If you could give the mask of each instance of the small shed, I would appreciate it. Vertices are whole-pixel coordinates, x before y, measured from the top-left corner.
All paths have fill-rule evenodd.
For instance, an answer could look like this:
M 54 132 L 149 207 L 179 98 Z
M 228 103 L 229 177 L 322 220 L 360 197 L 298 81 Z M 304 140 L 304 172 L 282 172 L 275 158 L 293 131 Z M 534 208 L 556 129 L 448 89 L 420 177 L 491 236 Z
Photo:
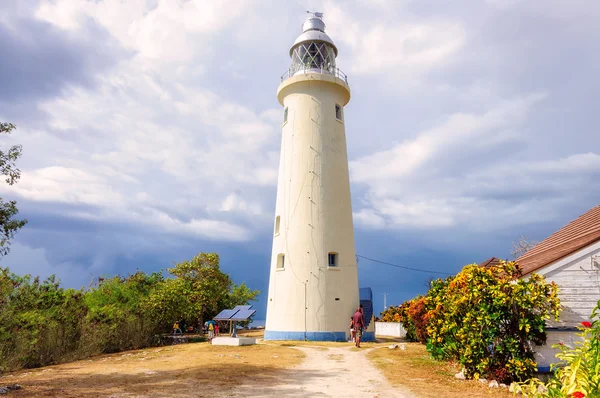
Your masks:
M 548 336 L 546 346 L 537 348 L 538 371 L 549 371 L 549 364 L 557 361 L 555 357 L 556 351 L 550 347 L 560 342 L 571 345 L 579 338 L 575 335 L 577 328 L 583 321 L 590 321 L 590 315 L 600 298 L 600 205 L 593 208 L 554 233 L 517 259 L 518 264 L 522 267 L 524 279 L 533 272 L 544 276 L 547 281 L 554 281 L 559 287 L 559 295 L 563 309 L 558 322 L 552 321 L 548 322 Z

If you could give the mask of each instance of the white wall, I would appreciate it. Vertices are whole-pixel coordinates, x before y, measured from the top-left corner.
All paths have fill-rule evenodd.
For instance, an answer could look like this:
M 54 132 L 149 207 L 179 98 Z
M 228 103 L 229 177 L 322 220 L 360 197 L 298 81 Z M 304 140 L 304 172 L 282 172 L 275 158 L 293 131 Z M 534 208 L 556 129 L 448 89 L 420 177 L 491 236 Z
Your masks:
M 539 371 L 545 372 L 549 371 L 550 364 L 560 362 L 556 357 L 556 353 L 560 350 L 552 348 L 552 345 L 562 343 L 573 348 L 575 347 L 575 342 L 581 340 L 580 337 L 575 334 L 576 332 L 571 331 L 549 330 L 547 334 L 547 343 L 543 346 L 535 346 L 535 358 Z
M 406 335 L 406 331 L 403 327 L 402 323 L 394 322 L 375 322 L 375 328 L 376 336 L 384 336 L 397 337 L 404 338 Z
M 552 321 L 548 322 L 548 327 L 577 327 L 583 321 L 589 321 L 591 313 L 600 298 L 600 268 L 593 264 L 593 258 L 598 255 L 596 259 L 600 264 L 600 241 L 580 250 L 535 272 L 545 277 L 547 281 L 553 281 L 558 284 L 560 301 L 563 308 L 558 322 Z

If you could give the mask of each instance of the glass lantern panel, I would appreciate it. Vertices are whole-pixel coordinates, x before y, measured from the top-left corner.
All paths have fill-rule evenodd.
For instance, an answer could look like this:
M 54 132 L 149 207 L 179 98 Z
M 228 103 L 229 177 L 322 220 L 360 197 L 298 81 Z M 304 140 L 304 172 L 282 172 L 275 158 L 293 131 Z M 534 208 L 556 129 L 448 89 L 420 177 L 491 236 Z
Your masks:
M 319 69 L 327 73 L 332 73 L 335 68 L 335 53 L 332 47 L 326 43 L 320 42 L 309 42 L 298 45 L 292 52 L 292 73 L 302 70 L 313 69 Z

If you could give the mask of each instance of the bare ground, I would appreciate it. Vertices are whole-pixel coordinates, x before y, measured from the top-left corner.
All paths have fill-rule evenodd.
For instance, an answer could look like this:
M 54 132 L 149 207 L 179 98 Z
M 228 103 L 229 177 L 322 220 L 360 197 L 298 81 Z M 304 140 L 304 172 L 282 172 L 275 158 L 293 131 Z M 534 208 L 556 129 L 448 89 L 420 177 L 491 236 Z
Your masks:
M 365 344 L 368 348 L 356 349 L 349 343 L 334 343 L 312 344 L 308 342 L 279 342 L 245 347 L 233 347 L 215 346 L 205 343 L 187 344 L 118 353 L 65 364 L 17 372 L 0 377 L 0 385 L 17 383 L 23 386 L 23 390 L 10 392 L 8 397 L 177 397 L 224 397 L 237 396 L 268 397 L 272 396 L 295 397 L 413 397 L 411 393 L 403 386 L 394 387 L 367 358 L 366 354 L 382 344 Z
M 393 387 L 380 372 L 371 363 L 366 357 L 366 353 L 376 348 L 364 349 L 356 349 L 349 345 L 338 344 L 320 345 L 312 346 L 304 345 L 295 347 L 306 355 L 306 359 L 300 364 L 290 369 L 282 370 L 278 377 L 278 382 L 266 385 L 258 381 L 250 379 L 236 390 L 233 396 L 272 397 L 276 396 L 293 397 L 414 397 L 408 390 Z
M 245 380 L 250 378 L 256 379 L 258 383 L 270 384 L 279 380 L 278 375 L 281 370 L 300 363 L 304 356 L 301 352 L 292 348 L 275 346 L 226 347 L 211 345 L 207 343 L 196 343 L 132 351 L 102 356 L 70 363 L 16 372 L 0 377 L 0 386 L 17 383 L 23 386 L 22 390 L 10 392 L 6 397 L 182 397 L 213 397 L 228 396 Z

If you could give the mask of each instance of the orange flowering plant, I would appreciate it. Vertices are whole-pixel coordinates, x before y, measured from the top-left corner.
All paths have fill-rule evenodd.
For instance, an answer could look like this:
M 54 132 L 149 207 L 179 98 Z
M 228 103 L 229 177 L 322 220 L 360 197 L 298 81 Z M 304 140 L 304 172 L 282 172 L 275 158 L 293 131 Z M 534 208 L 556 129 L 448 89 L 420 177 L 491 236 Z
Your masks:
M 384 322 L 395 322 L 402 323 L 403 328 L 406 330 L 406 334 L 405 338 L 410 341 L 417 341 L 415 326 L 411 320 L 409 316 L 409 310 L 411 303 L 419 298 L 418 296 L 417 298 L 405 302 L 398 306 L 391 306 L 381 313 L 381 320 Z
M 488 377 L 503 382 L 529 379 L 536 370 L 533 346 L 544 344 L 546 340 L 545 321 L 553 317 L 558 318 L 560 307 L 557 285 L 553 282 L 548 283 L 541 275 L 533 274 L 526 278 L 518 278 L 521 274 L 517 263 L 501 261 L 497 266 L 481 267 L 475 264 L 467 265 L 456 277 L 443 281 L 434 282 L 426 298 L 427 314 L 427 349 L 435 359 L 457 360 L 465 369 L 465 375 L 470 378 Z

